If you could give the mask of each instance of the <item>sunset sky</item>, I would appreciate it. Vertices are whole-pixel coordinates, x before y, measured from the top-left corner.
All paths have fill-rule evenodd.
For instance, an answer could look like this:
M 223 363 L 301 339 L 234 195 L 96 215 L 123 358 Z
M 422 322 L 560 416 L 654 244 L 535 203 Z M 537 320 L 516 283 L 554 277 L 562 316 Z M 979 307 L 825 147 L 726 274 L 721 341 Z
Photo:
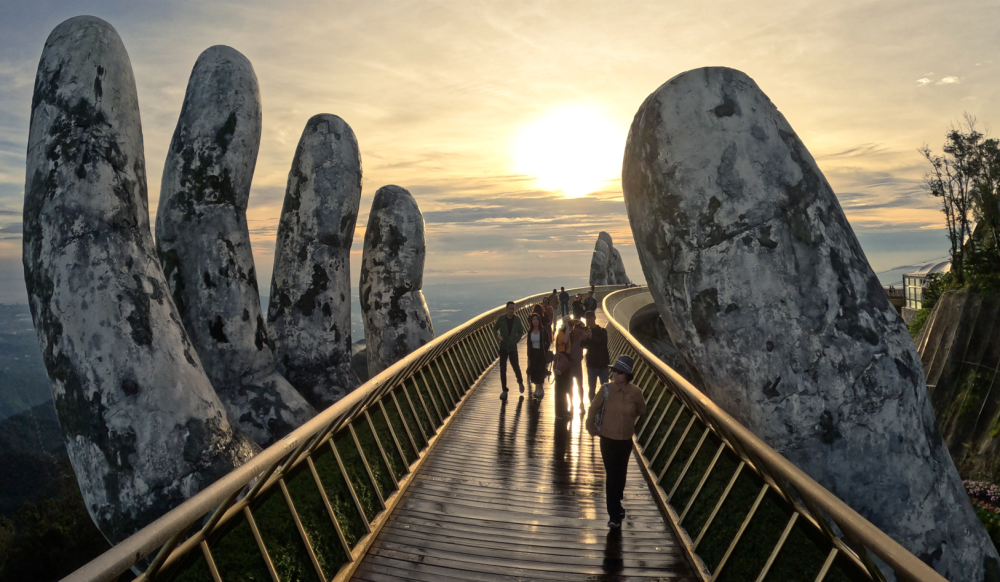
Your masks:
M 670 77 L 699 66 L 722 65 L 744 70 L 767 93 L 810 149 L 838 196 L 876 271 L 947 254 L 939 210 L 921 186 L 925 163 L 916 151 L 924 142 L 940 150 L 945 130 L 967 111 L 986 123 L 1000 123 L 999 2 L 812 1 L 490 2 L 185 2 L 5 1 L 0 26 L 0 303 L 24 303 L 20 241 L 26 141 L 34 76 L 45 38 L 58 23 L 77 14 L 91 14 L 109 21 L 121 35 L 133 65 L 141 108 L 151 210 L 155 212 L 163 163 L 192 67 L 200 51 L 216 43 L 232 46 L 250 58 L 261 85 L 264 129 L 248 214 L 262 291 L 269 288 L 275 231 L 294 148 L 307 118 L 321 112 L 337 114 L 354 127 L 361 149 L 365 183 L 353 252 L 359 260 L 369 206 L 378 187 L 397 183 L 413 192 L 427 223 L 428 283 L 540 276 L 586 276 L 597 232 L 610 231 L 632 277 L 642 279 L 621 194 L 619 174 L 624 136 L 641 101 Z M 591 170 L 608 174 L 590 181 L 578 179 Z

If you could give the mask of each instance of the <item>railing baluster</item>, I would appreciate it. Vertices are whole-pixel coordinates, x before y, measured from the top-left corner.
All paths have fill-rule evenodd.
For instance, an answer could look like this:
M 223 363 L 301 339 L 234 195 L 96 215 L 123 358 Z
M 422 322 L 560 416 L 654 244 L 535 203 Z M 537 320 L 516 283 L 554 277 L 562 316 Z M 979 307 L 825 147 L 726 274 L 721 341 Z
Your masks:
M 409 426 L 407 425 L 406 418 L 403 413 L 394 391 L 387 396 L 391 397 L 392 402 L 395 407 L 409 442 L 415 455 L 419 458 L 422 447 L 418 446 Z M 406 464 L 410 464 L 408 460 Z M 405 454 L 403 459 L 406 459 Z
M 822 582 L 831 568 L 834 562 L 838 552 L 838 548 L 832 547 L 823 565 L 814 582 Z
M 492 361 L 491 355 L 497 352 L 498 348 L 498 343 L 495 337 L 491 337 L 492 333 L 488 333 L 482 330 L 476 334 L 475 339 L 479 346 L 481 362 L 480 368 L 484 370 L 488 367 Z
M 725 449 L 726 443 L 721 443 L 713 459 L 706 470 L 680 516 L 679 515 L 678 522 L 679 525 L 683 524 L 685 517 L 700 493 L 705 483 L 714 469 L 718 461 Z
M 280 582 L 273 563 L 267 551 L 249 506 L 248 505 L 243 508 L 244 515 L 257 545 L 258 549 L 273 582 Z
M 710 434 L 711 430 L 707 425 L 696 446 L 671 489 L 666 498 L 668 502 L 670 501 L 680 484 L 684 479 L 686 474 L 700 450 L 707 437 Z
M 664 388 L 658 396 L 655 403 L 648 409 L 649 411 L 646 418 L 643 422 L 642 427 L 637 432 L 637 440 L 640 440 L 645 430 L 653 416 L 653 414 L 662 400 L 663 396 L 669 392 Z M 673 400 L 673 394 L 670 394 L 670 398 L 664 410 L 668 409 Z
M 413 385 L 417 387 L 417 394 L 421 395 L 421 401 L 425 400 L 422 393 L 427 392 L 427 397 L 431 402 L 431 406 L 427 410 L 435 414 L 431 419 L 431 425 L 436 423 L 435 429 L 443 423 L 446 416 L 431 391 L 431 383 L 427 381 L 427 377 L 424 373 L 425 368 L 421 368 L 417 373 L 413 375 Z M 420 384 L 417 383 L 418 381 L 423 383 L 424 389 L 420 391 Z M 435 417 L 438 420 L 434 422 Z M 424 406 L 428 406 L 425 402 Z
M 430 428 L 430 432 L 426 435 L 428 443 L 430 442 L 430 438 L 436 433 L 437 426 L 435 426 L 434 417 L 428 408 L 420 391 L 415 379 L 411 377 L 409 381 L 417 400 L 420 404 Z
M 685 429 L 678 440 L 676 445 L 657 476 L 656 481 L 658 485 L 671 466 L 675 458 L 683 446 L 688 434 L 693 427 L 698 418 L 696 415 L 692 414 L 692 417 Z
M 324 486 L 313 461 L 311 457 L 307 457 L 306 461 L 329 517 L 334 527 L 342 548 L 346 556 L 348 561 L 353 561 L 353 555 L 350 547 L 346 540 L 337 516 L 327 494 Z
M 652 444 L 652 440 L 664 420 L 669 412 L 676 399 L 676 394 L 671 393 L 670 398 L 667 404 L 663 409 L 658 417 L 656 422 L 648 433 L 644 433 L 642 437 L 645 440 L 642 446 L 644 451 Z M 646 456 L 652 461 L 649 455 Z M 679 410 L 683 407 L 679 406 Z
M 441 361 L 442 368 L 444 369 L 450 381 L 452 390 L 454 394 L 456 407 L 464 398 L 465 392 L 461 375 L 455 365 L 452 352 L 449 351 L 443 354 Z
M 462 372 L 465 377 L 463 381 L 465 392 L 471 386 L 478 376 L 474 373 L 472 357 L 470 351 L 470 347 L 465 341 L 455 347 L 456 355 L 456 359 Z
M 743 469 L 747 465 L 741 460 L 722 495 L 717 502 L 711 513 L 692 544 L 692 551 L 695 551 L 714 520 L 718 512 L 728 497 Z
M 445 375 L 443 360 L 439 359 L 429 363 L 429 371 L 434 383 L 435 387 L 440 394 L 445 407 L 449 415 L 453 411 L 459 400 L 454 392 L 450 375 Z
M 366 410 L 363 414 L 366 420 L 374 441 L 383 460 L 384 465 L 391 480 L 395 488 L 398 489 L 399 481 L 395 475 L 387 454 L 382 444 L 368 411 Z
M 768 559 L 757 578 L 755 582 L 763 582 L 767 574 L 781 550 L 784 544 L 791 532 L 800 514 L 797 512 L 793 512 L 791 517 L 785 527 L 776 545 L 773 549 Z
M 461 378 L 454 366 L 451 356 L 451 352 L 444 352 L 438 362 L 438 370 L 450 393 L 455 407 L 462 401 L 464 395 Z
M 155 580 L 164 562 L 176 546 L 185 536 L 189 528 L 184 528 L 176 533 L 162 546 L 151 564 L 146 570 L 145 575 L 147 580 Z
M 379 409 L 385 419 L 386 425 L 392 438 L 395 447 L 404 468 L 408 471 L 408 465 L 407 456 L 405 455 L 398 436 L 384 405 L 383 399 L 378 402 Z
M 345 484 L 349 492 L 364 526 L 366 533 L 371 533 L 370 523 L 351 481 L 349 475 L 332 438 L 328 441 Z
M 210 574 L 212 576 L 213 582 L 222 582 L 222 581 L 213 557 L 206 542 L 202 540 L 199 545 Z
M 485 344 L 481 334 L 481 330 L 476 330 L 470 334 L 466 345 L 471 357 L 470 362 L 477 378 L 485 366 Z
M 652 456 L 647 456 L 647 458 L 651 467 L 655 462 L 676 426 L 685 409 L 685 408 L 681 402 L 671 423 L 661 439 L 657 447 Z M 655 433 L 653 435 L 655 438 Z
M 380 488 L 379 484 L 375 478 L 367 459 L 355 432 L 353 424 L 347 425 L 350 436 L 362 462 L 363 466 L 382 509 L 386 507 L 384 498 Z
M 474 380 L 462 362 L 463 355 L 460 346 L 456 346 L 447 354 L 453 370 L 459 382 L 461 396 L 463 397 L 468 390 Z
M 710 582 L 715 582 L 718 578 L 730 556 L 739 542 L 742 536 L 764 498 L 770 486 L 765 483 L 761 489 L 754 503 L 746 516 L 732 541 L 730 543 L 725 553 L 714 571 Z
M 423 438 L 424 443 L 428 444 L 430 443 L 430 439 L 423 426 L 417 414 L 417 410 L 413 403 L 408 390 L 407 390 L 405 384 L 400 386 L 401 391 L 412 413 L 416 425 Z
M 303 526 L 300 518 L 289 493 L 287 486 L 283 478 L 279 478 L 278 483 L 283 496 L 296 528 L 306 549 L 309 558 L 317 574 L 318 579 L 322 581 L 326 579 L 318 560 L 314 549 Z

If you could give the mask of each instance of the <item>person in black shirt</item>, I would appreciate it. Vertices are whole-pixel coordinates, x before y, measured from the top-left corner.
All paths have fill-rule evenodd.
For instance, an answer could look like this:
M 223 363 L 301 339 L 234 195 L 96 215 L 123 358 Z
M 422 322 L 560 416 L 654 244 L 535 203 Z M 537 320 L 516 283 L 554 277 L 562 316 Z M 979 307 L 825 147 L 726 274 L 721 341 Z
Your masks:
M 587 312 L 593 312 L 597 310 L 598 304 L 593 288 L 588 292 L 588 296 L 584 299 L 583 304 L 584 310 Z
M 562 316 L 566 317 L 569 313 L 570 295 L 566 292 L 564 287 L 560 287 L 561 291 L 559 295 L 559 299 L 561 304 Z
M 586 314 L 587 329 L 584 344 L 586 351 L 585 359 L 586 363 L 589 388 L 589 398 L 592 402 L 596 393 L 597 380 L 600 379 L 601 385 L 609 381 L 609 367 L 610 359 L 607 345 L 608 339 L 607 330 L 596 324 L 596 314 L 590 310 Z
M 574 318 L 579 319 L 583 319 L 585 312 L 583 301 L 581 295 L 577 294 L 574 298 L 572 304 L 573 314 Z

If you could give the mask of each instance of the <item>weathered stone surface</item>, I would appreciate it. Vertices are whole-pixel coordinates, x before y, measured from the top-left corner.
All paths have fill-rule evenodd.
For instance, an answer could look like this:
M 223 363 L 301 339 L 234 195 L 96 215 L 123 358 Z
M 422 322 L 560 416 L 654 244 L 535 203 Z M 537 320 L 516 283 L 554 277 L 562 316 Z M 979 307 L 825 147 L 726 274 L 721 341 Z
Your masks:
M 373 377 L 418 348 L 433 340 L 434 336 L 430 314 L 422 293 L 422 279 L 426 253 L 423 218 L 412 195 L 406 189 L 388 184 L 377 191 L 373 202 L 365 235 L 359 289 L 366 343 L 369 375 Z
M 190 337 L 221 400 L 235 423 L 258 444 L 265 446 L 281 438 L 316 413 L 305 400 L 276 370 L 261 309 L 246 217 L 248 199 L 261 133 L 261 108 L 256 77 L 248 60 L 232 48 L 216 45 L 204 51 L 195 63 L 165 164 L 156 223 L 156 247 L 173 298 Z
M 623 167 L 625 201 L 644 272 L 672 341 L 703 378 L 705 392 L 719 405 L 866 518 L 951 580 L 987 580 L 998 573 L 998 555 L 972 508 L 936 426 L 915 346 L 869 265 L 832 189 L 786 120 L 749 77 L 729 68 L 704 68 L 677 75 L 647 98 L 636 115 L 629 134 Z
M 620 253 L 614 248 L 612 238 L 607 232 L 601 231 L 595 244 L 595 250 L 592 256 L 589 281 L 591 285 L 619 285 L 629 283 Z
M 598 239 L 592 257 L 589 282 L 592 285 L 608 285 L 608 263 L 610 252 L 609 246 L 604 240 Z
M 279 371 L 317 409 L 327 408 L 360 384 L 351 367 L 351 319 L 350 254 L 361 195 L 362 181 L 361 159 L 356 138 L 349 125 L 336 115 L 319 114 L 309 120 L 300 139 L 290 173 L 276 241 L 274 266 L 267 319 Z
M 101 532 L 112 542 L 119 542 L 252 457 L 259 449 L 230 424 L 181 323 L 154 252 L 150 230 L 141 125 L 134 79 L 127 52 L 113 27 L 98 18 L 83 16 L 65 21 L 53 30 L 42 53 L 35 83 L 28 143 L 24 211 L 23 258 L 30 305 L 66 446 L 88 510 Z
M 613 242 L 612 238 L 609 233 L 604 231 L 600 231 L 598 235 L 598 241 L 602 241 L 606 244 L 609 249 L 613 247 Z
M 616 285 L 622 285 L 630 283 L 630 281 L 627 275 L 622 258 L 619 251 L 613 248 L 611 257 L 609 260 L 608 273 L 609 271 L 609 279 L 614 279 Z

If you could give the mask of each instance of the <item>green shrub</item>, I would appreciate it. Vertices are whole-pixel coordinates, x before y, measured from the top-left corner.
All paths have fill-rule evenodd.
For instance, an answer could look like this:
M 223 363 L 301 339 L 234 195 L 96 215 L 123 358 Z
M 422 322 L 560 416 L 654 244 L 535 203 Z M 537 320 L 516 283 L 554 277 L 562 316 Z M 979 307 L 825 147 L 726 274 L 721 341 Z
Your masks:
M 996 548 L 1000 551 L 1000 515 L 991 512 L 979 506 L 974 506 L 977 515 L 989 534 Z
M 908 328 L 911 336 L 915 339 L 925 324 L 931 312 L 931 309 L 924 308 L 917 311 L 914 320 L 909 324 Z

